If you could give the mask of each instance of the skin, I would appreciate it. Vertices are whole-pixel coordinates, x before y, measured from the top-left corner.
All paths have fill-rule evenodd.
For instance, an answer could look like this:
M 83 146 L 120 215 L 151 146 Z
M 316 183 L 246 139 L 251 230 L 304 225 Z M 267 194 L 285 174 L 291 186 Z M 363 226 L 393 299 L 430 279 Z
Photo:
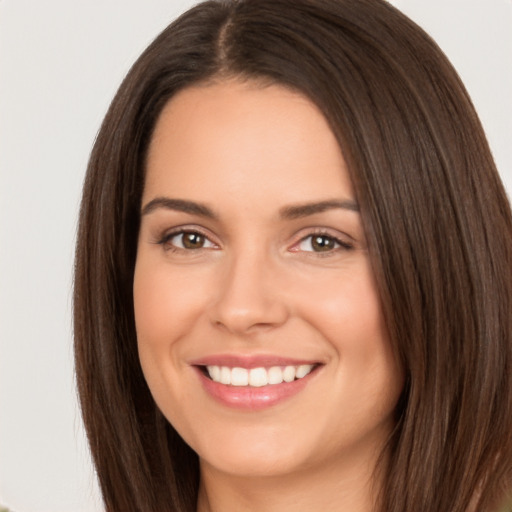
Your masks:
M 393 412 L 403 384 L 402 373 L 391 351 L 367 250 L 365 235 L 349 174 L 335 138 L 320 111 L 305 97 L 278 85 L 264 86 L 250 82 L 226 81 L 185 89 L 172 98 L 160 115 L 149 149 L 134 284 L 135 315 L 140 359 L 147 382 L 161 411 L 200 458 L 201 478 L 198 511 L 246 511 L 331 510 L 370 511 L 381 480 L 375 463 L 393 426 Z M 192 360 L 219 354 L 281 356 L 319 363 L 304 389 L 275 405 L 257 410 L 240 410 L 219 402 L 206 392 Z M 162 197 L 204 204 L 215 214 L 214 218 L 152 202 Z M 336 200 L 342 204 L 293 217 L 283 215 L 290 206 Z M 182 230 L 201 233 L 194 248 L 184 248 Z M 326 250 L 313 243 L 313 235 L 320 236 Z

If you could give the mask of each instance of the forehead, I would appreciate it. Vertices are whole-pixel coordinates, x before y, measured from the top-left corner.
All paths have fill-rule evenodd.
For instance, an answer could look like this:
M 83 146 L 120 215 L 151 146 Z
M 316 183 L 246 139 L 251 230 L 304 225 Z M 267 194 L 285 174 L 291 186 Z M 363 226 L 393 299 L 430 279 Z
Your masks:
M 154 131 L 148 154 L 144 198 L 166 193 L 203 201 L 212 201 L 215 193 L 229 194 L 255 201 L 267 200 L 269 196 L 292 202 L 342 196 L 347 199 L 353 196 L 351 183 L 339 145 L 321 111 L 306 97 L 279 85 L 263 86 L 253 83 L 231 81 L 187 88 L 172 98 L 162 111 Z

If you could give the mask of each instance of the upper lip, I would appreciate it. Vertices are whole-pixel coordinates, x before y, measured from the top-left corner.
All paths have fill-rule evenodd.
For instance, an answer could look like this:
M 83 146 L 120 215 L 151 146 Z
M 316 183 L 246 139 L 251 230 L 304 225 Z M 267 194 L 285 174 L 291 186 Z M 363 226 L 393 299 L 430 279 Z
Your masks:
M 248 355 L 226 354 L 218 354 L 198 358 L 188 362 L 193 366 L 215 366 L 238 367 L 249 369 L 261 367 L 269 368 L 275 366 L 297 366 L 309 364 L 315 365 L 321 362 L 314 359 L 302 359 L 273 355 Z

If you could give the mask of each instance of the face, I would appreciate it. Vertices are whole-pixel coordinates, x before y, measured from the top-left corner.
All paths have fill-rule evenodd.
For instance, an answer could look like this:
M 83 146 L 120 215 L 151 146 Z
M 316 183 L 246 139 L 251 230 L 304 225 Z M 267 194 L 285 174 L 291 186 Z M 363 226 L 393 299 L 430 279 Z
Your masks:
M 288 475 L 321 467 L 340 467 L 373 458 L 393 427 L 393 411 L 402 387 L 402 377 L 389 345 L 368 254 L 363 227 L 346 165 L 337 143 L 324 117 L 308 99 L 278 85 L 263 87 L 253 83 L 228 82 L 186 89 L 171 99 L 160 116 L 149 148 L 134 283 L 135 315 L 140 361 L 154 399 L 169 421 L 200 457 L 201 469 L 239 475 Z

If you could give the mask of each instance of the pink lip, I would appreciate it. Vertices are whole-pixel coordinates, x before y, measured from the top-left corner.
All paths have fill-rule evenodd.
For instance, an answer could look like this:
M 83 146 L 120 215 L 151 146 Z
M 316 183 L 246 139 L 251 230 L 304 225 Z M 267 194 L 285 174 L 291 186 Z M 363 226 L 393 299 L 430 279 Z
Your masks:
M 204 357 L 190 361 L 189 364 L 193 366 L 217 366 L 240 367 L 250 369 L 260 367 L 269 368 L 273 366 L 297 366 L 305 364 L 316 364 L 320 361 L 317 361 L 291 358 L 269 355 L 245 355 L 223 354 L 218 354 Z
M 211 365 L 247 368 L 281 366 L 308 364 L 315 364 L 315 362 L 270 356 L 251 356 L 219 355 L 198 359 L 192 363 L 205 391 L 218 402 L 226 406 L 240 410 L 253 411 L 261 410 L 278 404 L 296 395 L 306 387 L 310 381 L 318 372 L 318 367 L 306 376 L 293 382 L 257 387 L 242 387 L 227 385 L 215 382 L 206 376 L 202 367 Z

